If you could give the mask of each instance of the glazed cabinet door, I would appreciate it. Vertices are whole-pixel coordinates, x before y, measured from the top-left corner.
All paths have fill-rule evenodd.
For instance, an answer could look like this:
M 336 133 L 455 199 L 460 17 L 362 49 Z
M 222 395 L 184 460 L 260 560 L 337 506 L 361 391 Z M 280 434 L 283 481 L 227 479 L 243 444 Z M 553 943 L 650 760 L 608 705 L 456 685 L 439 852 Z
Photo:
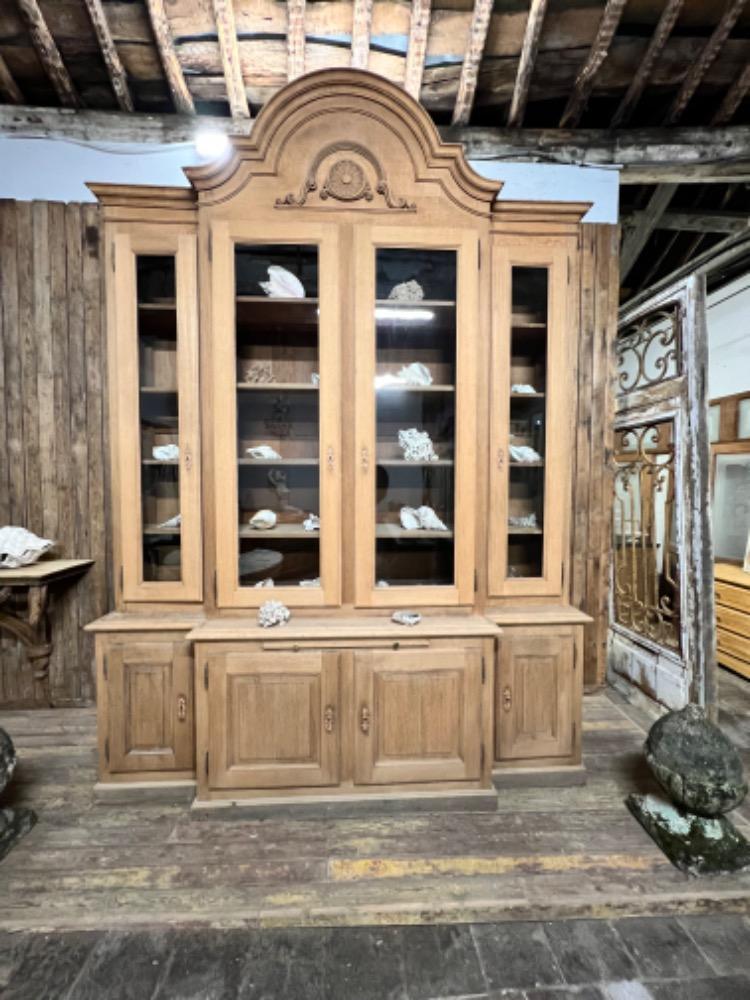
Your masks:
M 490 454 L 488 542 L 488 584 L 490 596 L 562 596 L 564 592 L 563 556 L 568 537 L 572 503 L 570 491 L 571 450 L 575 420 L 574 404 L 575 366 L 572 350 L 572 301 L 569 282 L 570 260 L 565 246 L 559 243 L 497 242 L 492 245 L 492 344 L 490 394 Z
M 196 235 L 166 226 L 116 234 L 114 241 L 114 277 L 110 294 L 112 342 L 112 422 L 114 455 L 113 484 L 116 524 L 116 551 L 120 568 L 116 582 L 122 601 L 200 601 L 202 597 L 202 524 L 201 520 Z
M 105 648 L 103 667 L 107 718 L 103 728 L 105 738 L 104 759 L 110 772 L 118 773 L 192 770 L 194 762 L 194 739 L 192 677 L 193 666 L 190 643 L 145 638 L 114 643 Z
M 355 229 L 355 425 L 356 603 L 360 606 L 447 605 L 468 604 L 473 600 L 474 571 L 476 423 L 476 341 L 478 325 L 478 235 L 473 231 L 452 228 L 441 231 L 362 225 Z
M 339 721 L 340 653 L 311 651 L 286 653 L 217 652 L 206 656 L 205 668 L 208 672 L 209 754 L 209 786 L 214 789 L 255 789 L 336 785 L 339 779 Z
M 394 784 L 479 779 L 481 769 L 481 732 L 482 657 L 479 649 L 457 648 L 422 652 L 361 650 L 354 654 L 355 730 L 355 784 Z
M 569 757 L 576 751 L 580 724 L 577 714 L 580 697 L 580 627 L 527 627 L 504 628 L 501 640 L 495 689 L 495 757 L 499 760 Z
M 211 332 L 212 398 L 217 595 L 219 607 L 256 607 L 269 597 L 265 588 L 274 585 L 274 597 L 289 605 L 323 606 L 340 604 L 340 307 L 338 227 L 327 223 L 298 225 L 280 223 L 258 227 L 238 222 L 215 222 L 212 227 L 212 328 Z

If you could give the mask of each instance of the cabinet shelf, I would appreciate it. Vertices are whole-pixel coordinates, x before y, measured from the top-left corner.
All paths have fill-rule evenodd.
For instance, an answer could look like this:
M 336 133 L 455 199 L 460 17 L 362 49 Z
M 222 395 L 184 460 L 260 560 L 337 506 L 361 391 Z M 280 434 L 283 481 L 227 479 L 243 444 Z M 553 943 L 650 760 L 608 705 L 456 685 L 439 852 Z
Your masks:
M 287 391 L 308 391 L 317 392 L 319 387 L 312 383 L 299 382 L 279 383 L 275 382 L 271 383 L 257 383 L 237 382 L 237 391 L 268 391 L 272 392 Z
M 511 468 L 540 468 L 544 466 L 544 461 L 543 460 L 539 461 L 520 462 L 512 461 L 508 463 Z
M 262 466 L 267 465 L 280 466 L 318 466 L 321 461 L 317 458 L 294 458 L 268 459 L 262 458 L 258 459 L 252 458 L 240 458 L 237 465 L 244 466 Z
M 509 526 L 507 528 L 507 533 L 510 535 L 539 535 L 543 534 L 543 529 L 538 527 Z
M 171 460 L 147 459 L 142 459 L 140 464 L 147 466 L 171 466 L 175 467 L 179 465 L 179 459 Z
M 375 387 L 378 393 L 422 392 L 427 393 L 451 393 L 455 391 L 455 386 L 452 384 L 434 384 L 425 386 L 389 384 Z
M 278 524 L 270 529 L 256 529 L 246 524 L 239 526 L 239 537 L 260 539 L 265 538 L 288 539 L 301 539 L 313 541 L 320 539 L 320 530 L 306 531 L 302 524 L 291 523 L 287 524 Z
M 403 459 L 386 459 L 376 458 L 376 465 L 394 467 L 412 467 L 417 468 L 452 467 L 454 464 L 453 460 L 443 459 L 439 459 L 435 461 L 411 461 Z
M 236 295 L 236 302 L 241 303 L 269 303 L 290 305 L 291 304 L 318 304 L 318 297 L 277 297 L 262 295 Z
M 376 526 L 376 538 L 401 539 L 434 539 L 439 538 L 452 539 L 454 534 L 452 530 L 418 529 L 404 529 L 399 524 L 379 523 Z
M 181 528 L 179 526 L 175 527 L 162 527 L 158 525 L 149 524 L 144 526 L 142 530 L 143 535 L 154 536 L 154 535 L 173 536 L 179 536 L 181 532 Z
M 163 311 L 176 310 L 176 303 L 173 299 L 168 301 L 156 302 L 138 302 L 138 310 L 151 311 Z
M 174 395 L 178 391 L 176 387 L 140 386 L 140 392 L 144 394 L 159 395 Z
M 511 392 L 509 397 L 512 399 L 536 399 L 545 398 L 546 393 L 542 392 L 527 393 Z
M 455 300 L 431 300 L 425 299 L 417 301 L 404 301 L 388 299 L 376 299 L 375 304 L 376 307 L 387 307 L 397 309 L 439 308 L 455 308 L 456 304 Z

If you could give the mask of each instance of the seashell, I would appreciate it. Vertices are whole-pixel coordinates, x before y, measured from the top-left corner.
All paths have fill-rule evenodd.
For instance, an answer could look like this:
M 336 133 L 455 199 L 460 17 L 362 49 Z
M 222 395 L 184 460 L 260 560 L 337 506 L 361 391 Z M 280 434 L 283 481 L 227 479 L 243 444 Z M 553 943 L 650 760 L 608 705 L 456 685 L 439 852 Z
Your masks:
M 258 282 L 266 295 L 273 298 L 305 298 L 305 288 L 297 277 L 286 269 L 278 265 L 270 265 L 268 269 L 269 280 L 265 282 Z
M 261 361 L 257 360 L 251 363 L 246 364 L 243 370 L 243 377 L 245 382 L 252 384 L 264 384 L 273 383 L 276 381 L 272 371 L 272 365 L 270 361 Z
M 511 392 L 518 394 L 535 394 L 536 392 L 535 388 L 531 385 L 527 384 L 511 384 Z
M 282 456 L 274 449 L 270 446 L 266 445 L 258 445 L 246 449 L 246 453 L 253 459 L 280 460 Z
M 514 461 L 525 463 L 536 462 L 541 461 L 541 456 L 536 450 L 529 446 L 525 445 L 516 445 L 510 444 L 509 449 L 511 457 Z
M 289 621 L 291 614 L 288 608 L 282 603 L 278 601 L 267 601 L 260 606 L 258 613 L 258 623 L 261 627 L 266 628 L 285 624 Z
M 405 430 L 398 430 L 398 442 L 404 453 L 404 458 L 408 461 L 437 461 L 438 459 L 428 432 L 420 431 L 416 428 L 410 428 Z
M 320 529 L 320 520 L 318 516 L 312 513 L 311 512 L 303 522 L 303 527 L 305 531 L 310 532 L 315 531 Z
M 283 555 L 278 551 L 259 547 L 247 552 L 240 553 L 239 560 L 239 569 L 241 575 L 252 575 L 278 567 L 283 561 Z
M 157 525 L 157 527 L 162 528 L 172 528 L 181 526 L 181 514 L 178 514 L 173 517 L 166 520 Z
M 381 579 L 376 582 L 376 588 L 381 589 L 390 587 L 390 583 L 383 579 Z
M 420 519 L 417 512 L 413 507 L 405 506 L 400 509 L 400 518 L 401 526 L 406 530 L 415 530 L 421 527 Z
M 254 584 L 254 588 L 273 588 L 275 585 L 273 578 L 268 577 Z
M 319 577 L 318 578 L 304 579 L 300 580 L 298 585 L 301 587 L 310 588 L 315 588 L 320 587 L 321 581 Z
M 277 519 L 276 514 L 272 511 L 268 509 L 261 509 L 250 518 L 249 523 L 252 527 L 258 530 L 267 530 L 271 529 L 276 525 Z
M 420 527 L 425 530 L 435 530 L 446 531 L 449 529 L 436 514 L 432 507 L 424 505 L 417 508 L 415 513 L 420 522 Z
M 311 383 L 315 386 L 319 386 L 320 382 L 320 375 L 316 372 L 312 372 L 310 379 Z
M 416 386 L 427 386 L 433 384 L 433 378 L 428 367 L 419 362 L 414 362 L 401 368 L 398 374 L 398 380 L 405 385 Z
M 42 538 L 22 527 L 9 525 L 0 528 L 0 568 L 14 569 L 33 564 L 45 553 L 55 545 L 54 541 Z
M 525 515 L 512 515 L 508 517 L 508 525 L 514 527 L 521 527 L 534 528 L 538 527 L 536 512 Z
M 413 611 L 400 610 L 393 613 L 391 617 L 392 621 L 399 624 L 412 627 L 418 625 L 422 617 L 420 613 Z
M 424 292 L 421 286 L 416 280 L 413 279 L 406 282 L 399 283 L 392 288 L 388 296 L 389 300 L 408 302 L 414 302 L 424 300 Z
M 152 449 L 152 457 L 157 460 L 164 461 L 171 461 L 179 459 L 179 447 L 175 444 L 164 445 L 154 446 Z

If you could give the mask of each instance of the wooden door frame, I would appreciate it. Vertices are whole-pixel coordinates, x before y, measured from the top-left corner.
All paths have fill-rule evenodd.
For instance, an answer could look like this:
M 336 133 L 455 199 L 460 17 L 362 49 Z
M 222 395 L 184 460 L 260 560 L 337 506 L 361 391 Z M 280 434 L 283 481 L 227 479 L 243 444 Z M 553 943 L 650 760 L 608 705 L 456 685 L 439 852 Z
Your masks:
M 209 342 L 212 398 L 204 413 L 210 426 L 209 435 L 213 443 L 213 496 L 216 599 L 218 608 L 256 608 L 270 597 L 266 589 L 239 586 L 237 416 L 234 251 L 235 244 L 317 245 L 319 249 L 318 267 L 320 316 L 318 330 L 319 369 L 321 374 L 319 393 L 319 465 L 320 517 L 319 547 L 321 587 L 277 586 L 271 596 L 289 605 L 309 607 L 338 606 L 341 602 L 341 361 L 339 225 L 332 222 L 253 222 L 220 220 L 212 222 L 209 234 L 211 253 L 211 325 Z
M 490 447 L 487 509 L 490 513 L 488 520 L 488 595 L 490 599 L 505 597 L 562 597 L 565 589 L 565 557 L 569 540 L 571 519 L 566 505 L 562 514 L 553 518 L 554 500 L 570 497 L 572 463 L 570 459 L 575 435 L 575 422 L 573 380 L 568 373 L 577 369 L 571 319 L 574 307 L 570 281 L 571 253 L 568 239 L 538 240 L 494 236 L 492 240 L 491 275 Z M 507 578 L 508 531 L 510 406 L 512 322 L 512 272 L 514 267 L 548 268 L 547 377 L 545 407 L 545 440 L 543 570 L 540 578 Z
M 361 529 L 355 533 L 355 606 L 367 607 L 471 605 L 474 600 L 477 452 L 477 364 L 479 317 L 479 277 L 477 265 L 481 233 L 476 228 L 453 227 L 442 229 L 406 225 L 399 226 L 370 223 L 357 226 L 354 233 L 355 295 L 355 451 L 354 459 L 355 483 L 354 507 Z M 375 375 L 376 367 L 376 331 L 374 315 L 376 288 L 376 251 L 381 248 L 456 250 L 457 268 L 454 475 L 454 584 L 376 587 L 376 480 L 377 460 Z
M 122 602 L 199 602 L 202 598 L 202 544 L 200 410 L 197 282 L 197 238 L 193 228 L 148 225 L 132 230 L 115 232 L 113 243 L 112 324 L 113 335 L 111 383 L 113 387 L 112 427 L 113 481 L 113 504 L 117 510 L 117 535 L 116 550 L 121 571 L 115 587 Z M 178 398 L 179 468 L 181 580 L 177 581 L 143 581 L 140 388 L 136 265 L 140 255 L 159 255 L 175 257 Z

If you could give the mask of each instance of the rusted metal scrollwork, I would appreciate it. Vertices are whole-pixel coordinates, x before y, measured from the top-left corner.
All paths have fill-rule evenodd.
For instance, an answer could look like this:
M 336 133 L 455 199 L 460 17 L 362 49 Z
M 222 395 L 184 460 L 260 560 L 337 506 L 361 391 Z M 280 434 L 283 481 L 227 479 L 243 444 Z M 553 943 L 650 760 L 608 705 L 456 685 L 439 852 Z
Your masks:
M 650 422 L 617 431 L 614 468 L 614 516 L 613 520 L 614 580 L 614 621 L 663 647 L 680 650 L 679 553 L 675 519 L 675 468 L 674 423 L 670 420 Z
M 679 303 L 674 303 L 666 307 L 653 311 L 626 328 L 616 342 L 618 377 L 618 395 L 654 386 L 680 375 L 682 371 L 681 319 Z

